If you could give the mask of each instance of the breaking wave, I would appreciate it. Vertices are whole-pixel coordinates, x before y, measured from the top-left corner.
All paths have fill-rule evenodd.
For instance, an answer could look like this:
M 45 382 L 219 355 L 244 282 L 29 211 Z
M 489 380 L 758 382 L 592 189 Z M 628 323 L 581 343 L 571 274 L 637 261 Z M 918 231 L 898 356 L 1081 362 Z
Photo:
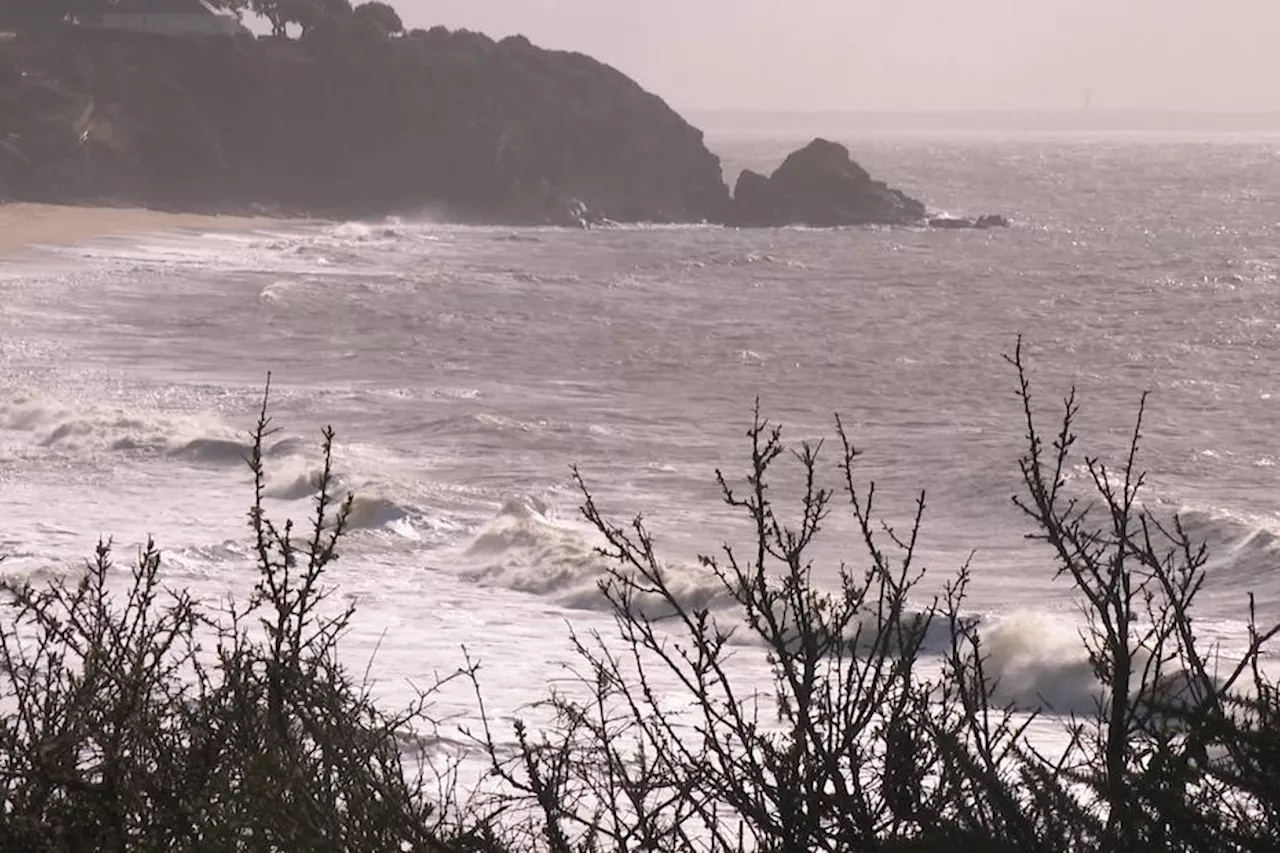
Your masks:
M 1272 595 L 1280 592 L 1280 513 L 1247 513 L 1215 505 L 1147 494 L 1139 502 L 1139 507 L 1173 534 L 1175 516 L 1194 548 L 1205 545 L 1209 578 L 1204 594 L 1210 596 L 1235 596 L 1242 602 L 1247 592 Z M 1064 476 L 1075 496 L 1088 501 L 1094 497 L 1087 469 L 1081 464 Z M 1121 475 L 1113 471 L 1108 485 L 1118 491 L 1122 488 Z M 1104 515 L 1097 513 L 1094 523 L 1103 523 Z M 1157 537 L 1156 543 L 1159 548 L 1164 538 Z M 1213 458 L 1212 450 L 1204 453 Z M 1271 464 L 1264 460 L 1262 468 Z
M 979 633 L 986 677 L 997 703 L 1008 704 L 1023 710 L 1041 710 L 1058 714 L 1087 713 L 1095 709 L 1101 696 L 1101 690 L 1076 625 L 1041 612 L 1019 611 L 1004 616 L 984 627 Z
M 589 532 L 556 519 L 549 503 L 537 497 L 524 495 L 508 498 L 495 516 L 480 528 L 462 554 L 463 575 L 478 582 L 547 597 L 560 606 L 573 609 L 603 611 L 611 608 L 599 585 L 609 577 L 610 563 L 597 550 Z M 722 584 L 704 569 L 667 565 L 665 580 L 682 606 L 690 608 L 713 607 L 725 603 Z M 640 596 L 636 603 L 640 612 L 650 616 L 661 616 L 668 608 L 657 595 Z
M 252 448 L 247 432 L 235 428 L 212 415 L 173 415 L 161 413 L 145 413 L 120 406 L 92 405 L 76 408 L 33 396 L 16 396 L 0 402 L 0 429 L 27 434 L 28 449 L 62 455 L 78 456 L 108 453 L 168 455 L 203 464 L 223 466 L 241 465 Z M 267 447 L 268 453 L 278 455 L 296 452 L 297 442 L 281 441 Z
M 363 243 L 397 239 L 403 236 L 406 230 L 403 222 L 397 219 L 392 218 L 380 223 L 372 223 L 353 221 L 340 224 L 332 228 L 330 233 L 335 239 L 357 243 Z
M 898 622 L 884 621 L 869 606 L 865 612 L 858 615 L 843 632 L 844 648 L 853 648 L 858 654 L 866 654 L 874 650 L 877 644 L 883 643 L 889 655 L 898 655 L 905 646 L 918 640 L 920 653 L 926 656 L 941 655 L 952 647 L 952 635 L 948 621 L 939 613 L 930 618 L 928 611 L 907 609 L 898 618 Z M 729 639 L 730 644 L 742 646 L 766 646 L 766 641 L 762 637 L 742 626 Z M 799 643 L 799 630 L 789 626 L 784 633 L 789 648 L 795 649 Z M 795 622 L 780 612 L 780 622 L 786 626 Z M 971 617 L 971 624 L 977 624 L 977 617 Z
M 1214 592 L 1243 595 L 1247 592 L 1274 593 L 1280 589 L 1280 518 L 1240 514 L 1221 507 L 1182 507 L 1178 514 L 1184 529 L 1193 541 L 1203 541 L 1207 544 L 1209 561 L 1207 568 L 1212 576 L 1209 588 Z
M 332 509 L 335 513 L 340 503 L 350 495 L 352 499 L 347 524 L 349 530 L 368 530 L 389 529 L 401 536 L 412 539 L 420 538 L 416 531 L 418 514 L 412 506 L 387 495 L 388 489 L 384 484 L 368 479 L 359 479 L 341 470 L 330 471 L 330 493 L 334 501 Z M 285 501 L 298 501 L 314 498 L 318 493 L 325 473 L 320 459 L 302 455 L 268 467 L 264 497 Z
M 978 637 L 984 677 L 994 706 L 1053 715 L 1092 715 L 1106 702 L 1106 691 L 1098 679 L 1081 635 L 1079 624 L 1052 613 L 1022 610 L 998 616 L 965 616 Z M 925 624 L 925 611 L 908 612 L 903 617 L 904 636 L 914 629 L 925 631 L 919 651 L 925 657 L 947 654 L 954 643 L 947 619 L 939 614 Z M 1164 697 L 1175 702 L 1190 696 L 1191 680 L 1186 672 L 1170 671 L 1160 677 Z M 857 653 L 870 652 L 880 623 L 871 612 L 850 631 Z M 763 646 L 760 636 L 740 630 L 730 638 L 735 645 Z M 970 659 L 974 650 L 964 641 L 957 648 L 962 657 Z M 1139 648 L 1134 656 L 1140 671 L 1149 655 Z M 887 653 L 894 655 L 897 650 L 891 647 Z
M 286 462 L 274 465 L 267 472 L 267 480 L 264 492 L 266 497 L 287 501 L 294 501 L 315 496 L 319 491 L 323 476 L 323 467 L 319 459 L 296 458 Z M 330 487 L 335 495 L 342 496 L 354 490 L 353 484 L 343 474 L 331 472 Z
M 376 496 L 363 496 L 356 494 L 352 501 L 348 522 L 349 528 L 357 530 L 366 529 L 376 529 L 395 525 L 410 518 L 411 510 L 390 499 Z
M 1029 711 L 1039 711 L 1057 715 L 1090 715 L 1107 704 L 1107 692 L 1097 677 L 1078 624 L 1056 615 L 1024 610 L 1008 614 L 981 631 L 981 652 L 985 658 L 985 673 L 995 703 Z M 1219 689 L 1223 684 L 1213 678 L 1197 687 L 1188 671 L 1162 669 L 1157 685 L 1162 701 L 1175 705 L 1189 701 L 1205 689 Z M 1139 647 L 1134 650 L 1135 673 L 1143 672 L 1152 656 L 1149 650 Z M 1228 650 L 1221 672 L 1225 673 L 1235 664 Z M 1248 695 L 1251 691 L 1246 680 L 1233 689 Z M 1196 635 L 1211 644 L 1214 639 L 1200 627 Z

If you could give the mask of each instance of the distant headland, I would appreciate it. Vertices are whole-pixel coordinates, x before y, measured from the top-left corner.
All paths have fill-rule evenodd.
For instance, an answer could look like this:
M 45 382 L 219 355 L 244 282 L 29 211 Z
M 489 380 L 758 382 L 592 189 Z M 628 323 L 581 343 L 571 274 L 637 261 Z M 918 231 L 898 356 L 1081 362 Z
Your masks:
M 622 73 L 584 54 L 543 49 L 518 36 L 497 41 L 469 30 L 405 30 L 394 9 L 386 3 L 321 0 L 16 0 L 0 16 L 0 199 L 58 203 L 132 205 L 187 212 L 259 213 L 344 218 L 427 212 L 461 222 L 578 225 L 614 222 L 719 223 L 739 226 L 905 224 L 930 223 L 924 204 L 875 180 L 852 160 L 844 147 L 820 138 L 791 156 L 770 178 L 746 171 L 731 193 L 701 131 Z M 248 9 L 270 21 L 273 35 L 256 38 L 232 15 Z M 1004 224 L 1000 219 L 944 221 L 950 227 Z

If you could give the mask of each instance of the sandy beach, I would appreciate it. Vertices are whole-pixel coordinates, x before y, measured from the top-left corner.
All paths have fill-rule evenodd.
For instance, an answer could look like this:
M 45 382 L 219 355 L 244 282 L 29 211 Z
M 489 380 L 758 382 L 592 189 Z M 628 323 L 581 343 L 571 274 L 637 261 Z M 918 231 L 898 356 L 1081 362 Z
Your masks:
M 14 259 L 34 245 L 73 245 L 95 239 L 130 234 L 159 233 L 181 229 L 236 230 L 267 227 L 280 221 L 268 218 L 168 213 L 143 209 L 95 207 L 79 207 L 21 203 L 0 205 L 0 259 Z

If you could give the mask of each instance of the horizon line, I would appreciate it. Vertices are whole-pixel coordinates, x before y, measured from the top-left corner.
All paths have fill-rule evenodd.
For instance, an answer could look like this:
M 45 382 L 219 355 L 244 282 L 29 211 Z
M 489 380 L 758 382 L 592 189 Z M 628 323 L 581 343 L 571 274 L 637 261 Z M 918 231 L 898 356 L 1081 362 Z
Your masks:
M 923 115 L 992 116 L 1026 115 L 1079 116 L 1116 116 L 1120 115 L 1221 117 L 1280 117 L 1280 108 L 1224 110 L 1219 109 L 1163 108 L 1084 108 L 1080 107 L 1062 108 L 976 108 L 968 109 L 946 108 L 897 109 L 879 108 L 847 108 L 802 109 L 759 107 L 720 107 L 673 105 L 675 109 L 688 112 L 784 115 L 789 116 L 834 115 L 915 116 Z

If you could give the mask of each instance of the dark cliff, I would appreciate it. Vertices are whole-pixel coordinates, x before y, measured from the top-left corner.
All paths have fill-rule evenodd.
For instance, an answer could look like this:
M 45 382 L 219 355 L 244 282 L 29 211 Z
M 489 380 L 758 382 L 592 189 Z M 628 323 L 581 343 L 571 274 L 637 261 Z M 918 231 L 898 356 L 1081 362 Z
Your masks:
M 63 26 L 0 45 L 0 197 L 78 203 L 99 201 L 191 210 L 263 209 L 326 216 L 376 215 L 432 208 L 461 220 L 521 223 L 576 221 L 578 217 L 634 221 L 719 221 L 730 201 L 717 157 L 707 151 L 700 132 L 625 75 L 584 55 L 539 49 L 518 36 L 496 42 L 481 34 L 436 29 L 393 39 L 330 39 L 176 38 L 96 32 Z

